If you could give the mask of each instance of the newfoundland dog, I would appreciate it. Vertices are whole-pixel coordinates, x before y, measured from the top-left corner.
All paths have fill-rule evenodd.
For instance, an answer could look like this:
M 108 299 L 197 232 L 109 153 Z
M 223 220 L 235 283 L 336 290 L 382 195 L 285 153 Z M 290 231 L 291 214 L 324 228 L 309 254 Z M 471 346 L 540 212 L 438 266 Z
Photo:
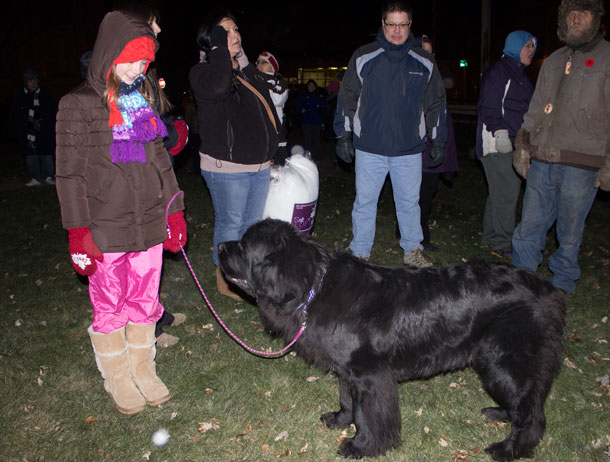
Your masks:
M 291 342 L 305 321 L 307 328 L 293 347 L 298 355 L 324 369 L 333 371 L 340 378 L 339 411 L 322 414 L 321 419 L 328 428 L 345 428 L 354 423 L 357 431 L 354 437 L 341 442 L 339 454 L 349 459 L 381 455 L 400 444 L 401 421 L 397 388 L 397 382 L 426 378 L 469 366 L 477 372 L 486 391 L 499 406 L 481 410 L 488 419 L 511 422 L 511 432 L 505 440 L 491 444 L 486 450 L 495 460 L 504 461 L 531 456 L 545 429 L 544 403 L 560 367 L 566 295 L 533 272 L 506 265 L 478 261 L 444 268 L 387 267 L 364 262 L 342 250 L 331 252 L 311 238 L 300 234 L 288 223 L 268 219 L 251 226 L 240 241 L 223 242 L 219 246 L 220 266 L 227 279 L 255 298 L 264 328 Z

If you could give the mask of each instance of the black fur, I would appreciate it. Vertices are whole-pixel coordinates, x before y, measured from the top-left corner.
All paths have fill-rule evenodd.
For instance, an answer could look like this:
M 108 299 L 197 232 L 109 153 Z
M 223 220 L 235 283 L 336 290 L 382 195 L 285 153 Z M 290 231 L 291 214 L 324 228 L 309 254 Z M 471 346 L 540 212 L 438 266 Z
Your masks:
M 544 402 L 560 367 L 566 296 L 535 273 L 506 265 L 476 261 L 445 268 L 384 267 L 364 262 L 342 251 L 331 252 L 311 238 L 299 235 L 289 224 L 276 220 L 264 220 L 252 226 L 240 241 L 226 242 L 219 245 L 220 265 L 226 277 L 255 298 L 264 327 L 291 342 L 306 317 L 307 329 L 293 348 L 300 356 L 322 368 L 337 373 L 340 383 L 340 410 L 322 415 L 321 419 L 329 428 L 344 428 L 354 423 L 358 432 L 353 438 L 343 440 L 338 453 L 347 458 L 381 455 L 400 444 L 401 423 L 396 382 L 426 378 L 460 368 L 471 367 L 478 373 L 485 389 L 499 406 L 481 410 L 487 418 L 511 422 L 511 432 L 505 440 L 490 445 L 486 450 L 495 460 L 504 461 L 531 456 L 545 429 Z M 297 306 L 306 301 L 312 288 L 317 292 L 306 311 Z

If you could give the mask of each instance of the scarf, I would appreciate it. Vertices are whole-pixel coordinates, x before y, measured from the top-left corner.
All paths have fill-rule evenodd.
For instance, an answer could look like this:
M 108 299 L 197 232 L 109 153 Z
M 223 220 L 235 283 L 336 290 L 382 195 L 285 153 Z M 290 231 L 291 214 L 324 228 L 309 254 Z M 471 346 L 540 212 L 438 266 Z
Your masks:
M 40 89 L 37 89 L 31 96 L 30 106 L 28 110 L 27 139 L 27 148 L 32 154 L 36 154 L 36 149 L 37 135 L 39 134 L 41 126 L 40 105 L 39 97 Z M 25 93 L 29 95 L 29 90 L 24 89 Z
M 113 141 L 111 147 L 112 163 L 127 162 L 146 163 L 146 155 L 144 144 L 153 140 L 158 137 L 164 138 L 168 135 L 165 125 L 150 106 L 138 89 L 146 78 L 143 74 L 129 85 L 122 83 L 117 104 L 123 122 L 112 126 Z

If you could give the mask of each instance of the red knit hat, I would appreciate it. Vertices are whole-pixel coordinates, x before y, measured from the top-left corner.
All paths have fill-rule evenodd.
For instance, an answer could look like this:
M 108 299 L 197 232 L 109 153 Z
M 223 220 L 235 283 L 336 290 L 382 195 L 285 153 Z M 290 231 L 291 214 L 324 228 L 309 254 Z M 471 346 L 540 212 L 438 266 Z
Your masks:
M 147 62 L 143 72 L 145 74 L 151 61 L 154 61 L 155 57 L 155 43 L 150 37 L 139 37 L 129 42 L 115 60 L 112 65 L 140 61 L 146 58 Z M 112 94 L 110 94 L 110 115 L 109 126 L 119 125 L 124 122 L 115 101 L 112 100 Z M 106 79 L 108 79 L 112 66 L 108 71 Z
M 273 68 L 276 74 L 279 70 L 279 64 L 275 57 L 270 53 L 268 52 L 262 52 L 259 56 L 257 60 L 257 63 L 262 62 L 266 62 L 270 64 Z

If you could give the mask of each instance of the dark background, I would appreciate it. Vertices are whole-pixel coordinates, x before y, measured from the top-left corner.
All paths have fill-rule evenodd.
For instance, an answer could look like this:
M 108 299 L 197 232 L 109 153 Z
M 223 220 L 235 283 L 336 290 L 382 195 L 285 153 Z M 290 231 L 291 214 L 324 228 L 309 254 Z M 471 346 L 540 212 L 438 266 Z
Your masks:
M 295 77 L 299 67 L 346 66 L 353 51 L 359 46 L 371 41 L 380 26 L 380 1 L 358 2 L 309 0 L 300 2 L 248 1 L 223 2 L 237 18 L 247 55 L 253 62 L 261 51 L 270 50 L 280 62 L 280 72 L 287 77 Z M 79 62 L 80 55 L 93 47 L 99 24 L 105 13 L 112 9 L 115 1 L 89 1 L 85 0 L 30 2 L 12 0 L 3 4 L 4 9 L 0 19 L 0 101 L 4 114 L 12 96 L 23 88 L 23 70 L 28 67 L 34 68 L 41 76 L 41 86 L 58 99 L 81 81 Z M 415 35 L 427 34 L 432 38 L 439 66 L 443 66 L 457 78 L 457 89 L 452 98 L 461 103 L 476 103 L 481 65 L 481 1 L 428 0 L 411 2 L 414 8 L 412 29 Z M 166 90 L 175 105 L 187 85 L 188 70 L 199 59 L 195 43 L 196 31 L 203 17 L 215 2 L 183 0 L 161 0 L 156 2 L 161 18 L 160 50 L 157 56 L 158 69 L 168 84 Z M 543 58 L 562 45 L 556 38 L 558 0 L 491 0 L 491 45 L 488 59 L 494 60 L 500 58 L 506 34 L 517 29 L 525 29 L 539 38 L 535 61 L 528 71 L 533 82 Z M 459 59 L 466 59 L 470 65 L 466 68 L 458 68 Z

